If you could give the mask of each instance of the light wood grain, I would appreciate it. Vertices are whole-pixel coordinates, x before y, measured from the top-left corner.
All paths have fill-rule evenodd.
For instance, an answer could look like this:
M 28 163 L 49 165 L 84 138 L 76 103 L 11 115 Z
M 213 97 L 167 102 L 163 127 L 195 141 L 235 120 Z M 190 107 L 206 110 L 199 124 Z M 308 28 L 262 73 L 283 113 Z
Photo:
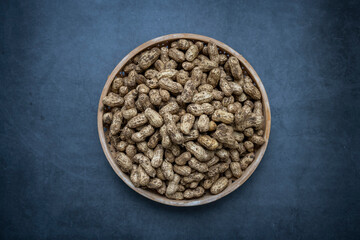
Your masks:
M 250 177 L 257 167 L 262 159 L 268 144 L 271 124 L 271 118 L 269 102 L 265 89 L 257 73 L 244 57 L 225 44 L 209 37 L 195 34 L 188 34 L 171 34 L 153 39 L 137 47 L 121 60 L 120 62 L 111 73 L 106 82 L 101 95 L 98 107 L 97 124 L 98 122 L 98 131 L 101 144 L 106 157 L 116 174 L 132 189 L 142 195 L 150 199 L 160 203 L 175 206 L 194 206 L 209 203 L 217 200 L 229 194 L 240 186 Z M 172 200 L 151 191 L 135 187 L 131 182 L 128 175 L 122 172 L 117 165 L 113 156 L 115 151 L 113 147 L 110 145 L 105 133 L 102 118 L 104 107 L 102 100 L 107 94 L 114 78 L 133 57 L 144 50 L 157 46 L 170 45 L 172 41 L 182 38 L 186 39 L 199 40 L 207 43 L 211 41 L 215 42 L 221 51 L 225 52 L 238 58 L 241 64 L 256 83 L 262 95 L 262 99 L 265 121 L 264 137 L 266 141 L 255 153 L 255 158 L 252 164 L 245 170 L 240 178 L 230 183 L 228 187 L 224 191 L 217 195 L 207 194 L 200 198 L 191 200 Z

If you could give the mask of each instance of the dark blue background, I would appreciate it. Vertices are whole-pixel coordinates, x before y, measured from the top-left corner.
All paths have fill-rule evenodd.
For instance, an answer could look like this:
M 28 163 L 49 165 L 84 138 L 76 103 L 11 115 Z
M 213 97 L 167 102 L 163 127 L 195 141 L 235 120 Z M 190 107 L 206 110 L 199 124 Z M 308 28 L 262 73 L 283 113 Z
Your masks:
M 355 1 L 208 1 L 156 1 L 0 1 L 0 77 L 1 81 L 0 100 L 0 144 L 1 158 L 0 189 L 0 237 L 6 239 L 221 239 L 360 239 L 360 162 L 359 147 L 360 63 L 359 4 Z M 204 206 L 188 208 L 176 208 L 155 203 L 137 194 L 123 183 L 113 171 L 105 158 L 98 139 L 96 117 L 98 101 L 105 81 L 118 62 L 135 47 L 151 39 L 162 35 L 182 32 L 203 34 L 224 42 L 242 54 L 253 66 L 261 78 L 269 96 L 272 114 L 272 125 L 270 142 L 263 160 L 251 178 L 239 189 L 221 200 Z

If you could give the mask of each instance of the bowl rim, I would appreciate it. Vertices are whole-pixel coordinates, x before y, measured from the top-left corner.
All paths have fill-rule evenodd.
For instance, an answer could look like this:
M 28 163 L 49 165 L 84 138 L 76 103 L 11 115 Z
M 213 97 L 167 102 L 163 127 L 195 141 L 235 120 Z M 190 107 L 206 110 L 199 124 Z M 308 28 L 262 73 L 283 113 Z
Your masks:
M 215 39 L 205 36 L 196 34 L 184 33 L 177 33 L 158 37 L 148 41 L 135 48 L 120 61 L 108 77 L 101 94 L 98 106 L 97 123 L 100 142 L 105 155 L 108 161 L 115 172 L 129 187 L 141 195 L 154 201 L 167 205 L 184 207 L 187 206 L 196 206 L 206 204 L 217 200 L 231 193 L 241 186 L 253 173 L 261 161 L 263 157 L 267 147 L 269 139 L 271 124 L 271 117 L 269 101 L 265 89 L 259 76 L 247 60 L 243 56 L 227 45 Z M 229 54 L 238 58 L 241 64 L 256 83 L 262 95 L 262 100 L 265 122 L 265 128 L 264 133 L 265 143 L 256 151 L 254 160 L 250 166 L 245 170 L 240 178 L 235 180 L 222 192 L 216 195 L 205 195 L 202 197 L 197 199 L 183 200 L 176 200 L 170 199 L 151 191 L 135 187 L 130 180 L 128 175 L 127 175 L 121 171 L 112 155 L 106 140 L 102 118 L 104 107 L 102 100 L 107 94 L 113 80 L 126 64 L 130 60 L 139 53 L 160 43 L 174 41 L 180 39 L 185 39 L 198 40 L 207 43 L 212 40 L 220 49 L 224 50 Z

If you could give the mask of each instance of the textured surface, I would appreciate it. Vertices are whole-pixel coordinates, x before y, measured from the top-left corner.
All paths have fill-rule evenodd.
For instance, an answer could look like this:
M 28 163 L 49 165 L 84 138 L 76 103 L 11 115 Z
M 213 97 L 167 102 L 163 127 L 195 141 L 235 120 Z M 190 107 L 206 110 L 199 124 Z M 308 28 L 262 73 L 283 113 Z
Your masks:
M 157 239 L 203 239 L 216 238 L 239 239 L 358 239 L 360 219 L 360 173 L 359 135 L 360 99 L 359 22 L 356 17 L 360 9 L 356 1 L 300 1 L 296 4 L 285 1 L 273 1 L 266 3 L 258 1 L 244 2 L 215 1 L 191 3 L 164 2 L 60 1 L 1 1 L 0 6 L 0 160 L 0 238 L 5 239 L 108 239 L 112 238 Z M 97 136 L 96 115 L 98 100 L 107 76 L 121 59 L 134 48 L 147 40 L 173 32 L 190 32 L 210 36 L 229 45 L 243 55 L 253 66 L 261 78 L 269 96 L 272 113 L 272 127 L 269 146 L 261 163 L 249 180 L 239 189 L 217 202 L 194 208 L 177 208 L 160 205 L 141 196 L 125 185 L 112 170 L 103 153 Z

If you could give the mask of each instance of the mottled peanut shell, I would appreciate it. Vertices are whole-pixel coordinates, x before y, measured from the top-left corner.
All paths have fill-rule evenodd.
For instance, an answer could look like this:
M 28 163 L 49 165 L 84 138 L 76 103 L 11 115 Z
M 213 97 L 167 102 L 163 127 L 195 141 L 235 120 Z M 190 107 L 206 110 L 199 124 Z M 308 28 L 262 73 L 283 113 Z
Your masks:
M 235 79 L 240 80 L 242 75 L 242 69 L 240 65 L 239 61 L 236 57 L 232 56 L 231 56 L 228 61 L 229 67 L 232 75 Z
M 217 62 L 205 59 L 201 60 L 201 61 L 199 65 L 199 68 L 204 72 L 208 72 L 212 70 L 213 69 L 218 67 L 218 63 Z
M 159 57 L 161 52 L 159 48 L 154 48 L 141 54 L 138 64 L 141 69 L 145 70 L 149 68 Z
M 250 137 L 254 135 L 254 129 L 252 128 L 246 128 L 244 131 L 244 135 L 249 138 Z
M 210 167 L 209 168 L 208 173 L 207 173 L 209 177 L 212 177 L 216 175 L 217 174 L 223 173 L 224 172 L 229 168 L 229 164 L 227 163 L 218 163 Z
M 145 125 L 148 121 L 145 115 L 146 114 L 140 113 L 142 114 L 139 114 L 129 120 L 127 124 L 127 127 L 131 128 L 135 128 Z
M 243 131 L 247 128 L 254 127 L 257 129 L 262 128 L 264 121 L 264 117 L 262 116 L 257 115 L 253 114 L 251 114 L 247 116 L 244 121 L 243 121 L 238 125 L 236 125 L 237 130 L 242 131 Z
M 216 122 L 222 122 L 226 124 L 230 124 L 234 122 L 234 114 L 228 112 L 220 109 L 217 110 L 216 109 L 212 115 L 212 120 Z
M 155 132 L 149 139 L 147 144 L 149 148 L 153 149 L 157 146 L 159 141 L 160 141 L 161 137 L 159 130 Z
M 219 57 L 219 63 L 220 65 L 224 65 L 227 61 L 228 59 L 226 55 L 224 54 L 220 54 Z
M 185 103 L 190 103 L 192 101 L 194 94 L 195 96 L 196 84 L 195 86 L 194 81 L 187 81 L 184 86 L 183 91 L 181 95 L 181 100 Z
M 199 116 L 203 114 L 204 112 L 202 106 L 203 105 L 197 104 L 189 104 L 187 108 L 187 112 L 195 116 Z
M 152 166 L 149 158 L 143 154 L 139 153 L 134 156 L 133 159 L 137 159 L 137 163 L 138 161 L 139 163 L 148 175 L 152 177 L 155 177 L 156 173 L 155 169 Z
M 158 178 L 154 178 L 152 179 L 151 179 L 147 185 L 148 188 L 151 189 L 159 189 L 162 185 L 163 182 Z
M 179 110 L 179 106 L 177 102 L 173 101 L 171 102 L 170 102 L 161 108 L 159 112 L 161 116 L 162 115 L 165 113 L 169 113 L 174 114 L 178 112 Z
M 244 105 L 238 112 L 237 111 L 235 115 L 235 119 L 234 119 L 236 124 L 239 124 L 243 122 L 247 116 L 251 113 L 251 109 L 248 105 Z M 243 131 L 245 128 L 242 130 Z
M 176 69 L 178 64 L 177 63 L 177 62 L 172 59 L 170 60 L 169 61 L 165 63 L 165 69 Z
M 214 134 L 213 133 L 213 137 L 221 143 L 225 143 L 225 144 L 229 145 L 230 148 L 235 148 L 237 144 L 237 141 L 236 141 L 234 136 L 232 127 L 229 126 L 224 124 L 219 124 Z
M 134 130 L 129 128 L 126 126 L 123 128 L 122 129 L 120 133 L 120 136 L 121 140 L 122 140 L 127 141 L 125 140 L 131 139 L 131 135 L 135 133 L 135 131 Z
M 164 63 L 168 62 L 170 59 L 168 55 L 168 49 L 167 47 L 163 47 L 159 50 L 161 50 L 160 55 L 160 60 Z
M 215 68 L 210 71 L 207 79 L 207 83 L 211 85 L 215 88 L 218 84 L 220 79 L 220 70 L 219 68 Z
M 210 121 L 209 123 L 209 127 L 208 131 L 212 131 L 216 130 L 217 126 L 217 125 L 214 121 Z
M 228 161 L 226 160 L 230 159 L 230 155 L 228 150 L 223 148 L 222 149 L 218 149 L 215 153 L 217 157 L 218 156 L 222 161 Z
M 149 97 L 150 103 L 156 106 L 158 106 L 162 104 L 162 99 L 160 95 L 159 89 L 151 89 L 149 93 Z
M 213 86 L 207 83 L 203 84 L 201 84 L 198 88 L 198 92 L 200 92 L 204 91 L 212 93 L 213 89 L 214 90 Z
M 138 166 L 134 164 L 131 171 L 130 178 L 131 181 L 135 187 L 139 187 L 140 185 L 140 181 L 139 177 Z
M 126 148 L 128 145 L 128 143 L 124 141 L 121 141 L 117 143 L 115 147 L 116 149 L 117 150 L 121 152 L 125 152 Z M 131 158 L 130 155 L 129 157 Z
M 176 43 L 176 48 L 177 48 L 181 50 L 187 50 L 190 46 L 190 42 L 188 40 L 184 39 L 179 39 Z
M 222 177 L 220 178 L 214 183 L 210 189 L 210 193 L 216 195 L 214 194 L 218 194 L 223 191 L 227 187 L 229 182 L 227 178 L 226 177 Z
M 220 88 L 226 97 L 227 96 L 231 96 L 233 92 L 233 90 L 230 85 L 228 80 L 225 79 L 227 78 L 220 78 L 220 80 L 219 84 Z
M 166 186 L 165 182 L 162 182 L 162 186 L 161 187 L 157 189 L 157 192 L 162 195 L 164 195 L 166 191 Z
M 148 125 L 143 128 L 138 132 L 132 135 L 131 139 L 135 142 L 140 142 L 144 141 L 147 137 L 152 135 L 155 131 L 155 130 L 152 125 Z
M 209 166 L 207 167 L 210 167 L 216 164 L 220 161 L 220 158 L 216 156 L 215 156 L 209 161 L 205 163 Z
M 165 69 L 157 73 L 156 78 L 160 80 L 160 79 L 165 78 L 175 79 L 175 77 L 178 71 L 174 69 Z
M 214 153 L 206 150 L 199 145 L 191 141 L 189 141 L 184 144 L 187 151 L 193 154 L 198 160 L 203 162 L 208 161 L 214 156 Z
M 153 89 L 158 88 L 159 84 L 158 83 L 158 79 L 154 78 L 150 79 L 148 79 L 145 81 L 145 85 L 149 87 L 151 89 Z
M 192 62 L 183 62 L 182 65 L 183 69 L 187 71 L 191 71 L 195 66 L 196 65 Z
M 156 77 L 158 73 L 158 71 L 154 69 L 149 69 L 145 71 L 144 76 L 148 79 L 156 78 Z
M 209 124 L 210 120 L 208 116 L 204 114 L 200 116 L 198 122 L 198 128 L 199 132 L 207 132 L 209 129 Z
M 216 181 L 219 177 L 219 174 L 216 174 L 216 175 L 205 180 L 204 180 L 202 185 L 204 189 L 210 189 L 211 187 Z
M 182 85 L 184 86 L 189 79 L 189 73 L 187 71 L 181 70 L 177 73 L 176 77 L 176 81 Z
M 173 116 L 169 113 L 164 113 L 163 117 L 166 124 L 166 126 L 167 132 L 172 142 L 176 144 L 182 144 L 184 141 L 182 133 L 180 132 L 176 126 Z
M 121 111 L 117 111 L 113 116 L 113 118 L 112 122 L 110 126 L 110 134 L 114 136 L 115 135 L 119 133 L 121 129 L 122 119 L 122 115 Z
M 204 103 L 208 103 L 212 101 L 213 99 L 213 97 L 212 92 L 204 91 L 194 94 L 193 99 L 192 97 L 192 102 L 195 103 L 200 104 Z
M 206 163 L 203 163 L 199 161 L 195 158 L 192 158 L 188 161 L 188 165 L 193 169 L 201 173 L 207 172 L 208 171 L 208 167 Z
M 154 154 L 154 151 L 153 150 L 148 148 L 147 144 L 144 140 L 144 142 L 136 143 L 137 149 L 141 152 L 145 154 L 145 157 L 146 155 L 149 159 L 153 159 L 152 158 Z
M 189 134 L 191 129 L 192 129 L 195 119 L 195 118 L 192 114 L 188 113 L 185 113 L 181 118 L 181 125 L 180 130 L 185 134 Z
M 170 48 L 168 53 L 170 58 L 171 58 L 176 61 L 176 62 L 181 63 L 185 61 L 185 54 L 181 51 L 175 48 Z
M 200 85 L 203 74 L 203 72 L 200 67 L 196 67 L 192 70 L 191 75 L 191 79 L 193 82 L 196 88 L 197 87 Z
M 160 71 L 165 69 L 165 63 L 159 59 L 155 61 L 154 66 L 157 71 Z
M 185 54 L 185 59 L 190 62 L 191 62 L 197 57 L 199 53 L 199 49 L 197 45 L 196 44 L 191 46 L 187 49 L 187 50 Z
M 166 148 L 170 147 L 172 143 L 171 144 L 171 140 L 167 132 L 167 128 L 166 125 L 163 125 L 160 129 L 160 134 L 162 138 L 162 139 L 161 143 L 164 148 Z
M 201 173 L 196 172 L 192 173 L 188 176 L 183 178 L 182 181 L 182 182 L 186 184 L 189 183 L 195 182 L 199 182 L 206 176 L 202 173 Z
M 244 170 L 252 163 L 255 157 L 255 154 L 253 153 L 249 153 L 245 155 L 240 161 L 241 169 Z
M 170 94 L 167 90 L 163 89 L 159 89 L 159 94 L 161 98 L 162 101 L 165 102 L 169 101 L 170 97 Z
M 215 62 L 218 63 L 220 62 L 218 48 L 215 43 L 210 41 L 208 45 L 208 53 L 210 60 Z
M 242 174 L 242 172 L 240 162 L 231 162 L 230 164 L 230 168 L 233 176 L 237 178 L 240 178 Z
M 252 111 L 254 107 L 254 103 L 250 100 L 247 100 L 243 103 L 245 107 L 245 105 L 246 105 L 250 107 L 250 108 Z
M 124 109 L 128 109 L 136 107 L 135 106 L 135 99 L 136 99 L 138 95 L 138 91 L 135 89 L 133 89 L 124 96 Z
M 162 180 L 163 181 L 167 180 L 166 179 L 161 169 L 161 167 L 160 167 L 156 169 L 156 177 Z
M 129 158 L 133 158 L 137 153 L 137 150 L 135 146 L 133 145 L 128 145 L 125 150 L 126 154 Z
M 164 89 L 172 93 L 179 93 L 183 91 L 183 86 L 180 84 L 171 80 L 170 78 L 161 78 L 163 79 L 159 80 L 159 84 L 160 88 Z
M 200 144 L 209 150 L 216 150 L 218 146 L 218 144 L 217 140 L 207 135 L 200 135 L 197 140 Z
M 199 51 L 203 51 L 202 50 L 204 46 L 204 43 L 200 41 L 198 41 L 194 44 L 198 47 Z
M 265 143 L 265 139 L 261 136 L 255 135 L 253 135 L 249 140 L 253 143 L 257 145 L 263 145 Z
M 245 141 L 244 144 L 244 146 L 248 152 L 254 152 L 254 144 L 250 141 Z
M 173 165 L 170 163 L 166 161 L 163 161 L 162 166 L 161 164 L 161 169 L 163 173 L 165 178 L 168 180 L 172 180 L 174 177 Z
M 124 85 L 124 80 L 122 79 L 124 78 L 116 77 L 113 81 L 111 85 L 111 91 L 115 93 L 118 93 L 119 91 L 120 87 Z
M 199 186 L 200 187 L 197 187 L 193 190 L 187 189 L 184 193 L 184 197 L 185 199 L 198 198 L 205 194 L 205 190 L 204 188 Z
M 119 95 L 115 93 L 111 92 L 108 95 L 103 98 L 103 104 L 110 107 L 119 107 L 123 105 L 124 103 L 124 99 Z
M 124 109 L 122 110 L 122 114 L 124 119 L 128 120 L 136 116 L 137 114 L 138 113 L 136 108 L 132 108 L 128 109 Z
M 119 152 L 116 157 L 116 161 L 117 163 L 124 172 L 130 172 L 132 169 L 132 162 L 130 158 L 124 153 L 123 152 Z
M 130 63 L 125 66 L 123 71 L 128 74 L 130 72 L 133 70 L 139 69 L 138 70 L 138 71 L 141 70 L 137 65 L 133 63 Z
M 113 114 L 110 112 L 106 112 L 108 113 L 104 113 L 103 118 L 103 122 L 106 124 L 111 124 L 111 123 L 113 119 Z
M 233 176 L 233 175 L 230 169 L 229 169 L 225 171 L 224 175 L 227 179 L 231 179 Z
M 191 158 L 191 153 L 189 152 L 185 152 L 183 153 L 175 159 L 175 162 L 176 164 L 181 166 L 186 164 Z
M 164 151 L 163 147 L 161 146 L 163 145 L 157 145 L 155 149 L 154 150 L 154 154 L 152 159 L 151 160 L 151 165 L 155 168 L 157 168 L 161 166 L 163 161 Z
M 170 199 L 179 200 L 183 200 L 184 198 L 183 193 L 179 191 L 178 192 L 174 192 L 176 193 L 169 195 L 170 194 L 166 194 L 166 198 L 167 197 Z
M 233 90 L 232 94 L 235 95 L 241 95 L 243 93 L 243 89 L 240 84 L 239 84 L 235 82 L 229 81 L 228 83 L 232 89 Z
M 137 74 L 135 70 L 132 70 L 128 75 L 128 77 L 126 78 L 124 78 L 124 83 L 127 87 L 132 88 L 134 88 L 136 86 L 136 82 Z
M 251 83 L 245 83 L 243 87 L 243 91 L 253 99 L 256 100 L 260 100 L 261 98 L 261 93 L 258 88 Z
M 234 97 L 232 96 L 228 97 L 224 97 L 222 101 L 222 103 L 223 107 L 227 108 L 229 105 L 234 103 Z
M 148 174 L 146 172 L 142 167 L 142 166 L 139 165 L 137 171 L 138 171 L 139 181 L 140 186 L 147 186 L 150 180 L 150 178 Z
M 150 108 L 154 109 L 154 107 L 151 102 L 149 96 L 146 94 L 139 94 L 137 101 L 136 100 L 135 105 L 138 111 L 143 112 L 145 109 Z
M 237 149 L 230 149 L 229 151 L 230 157 L 233 162 L 239 162 L 240 160 L 240 155 Z
M 170 180 L 168 186 L 166 190 L 166 194 L 169 195 L 173 194 L 177 191 L 179 183 L 181 179 L 179 175 L 178 174 L 174 174 L 174 176 L 172 180 Z
M 159 113 L 154 110 L 150 108 L 147 108 L 144 113 L 150 124 L 154 127 L 158 128 L 162 126 L 163 124 L 163 119 Z
M 172 145 L 168 148 L 176 158 L 177 157 L 182 153 L 180 152 L 182 151 L 179 145 L 176 145 L 174 144 Z
M 194 129 L 193 130 L 192 129 L 188 135 L 184 135 L 183 138 L 184 136 L 184 142 L 192 141 L 197 139 L 199 136 L 199 131 Z
M 212 93 L 214 100 L 220 101 L 224 98 L 224 94 L 223 92 L 216 89 L 214 89 Z
M 186 166 L 174 165 L 173 169 L 175 170 L 173 171 L 182 176 L 186 176 L 190 175 L 191 171 L 191 168 L 188 166 Z
M 253 111 L 254 114 L 259 115 L 263 115 L 262 106 L 262 105 L 261 101 L 255 101 Z

